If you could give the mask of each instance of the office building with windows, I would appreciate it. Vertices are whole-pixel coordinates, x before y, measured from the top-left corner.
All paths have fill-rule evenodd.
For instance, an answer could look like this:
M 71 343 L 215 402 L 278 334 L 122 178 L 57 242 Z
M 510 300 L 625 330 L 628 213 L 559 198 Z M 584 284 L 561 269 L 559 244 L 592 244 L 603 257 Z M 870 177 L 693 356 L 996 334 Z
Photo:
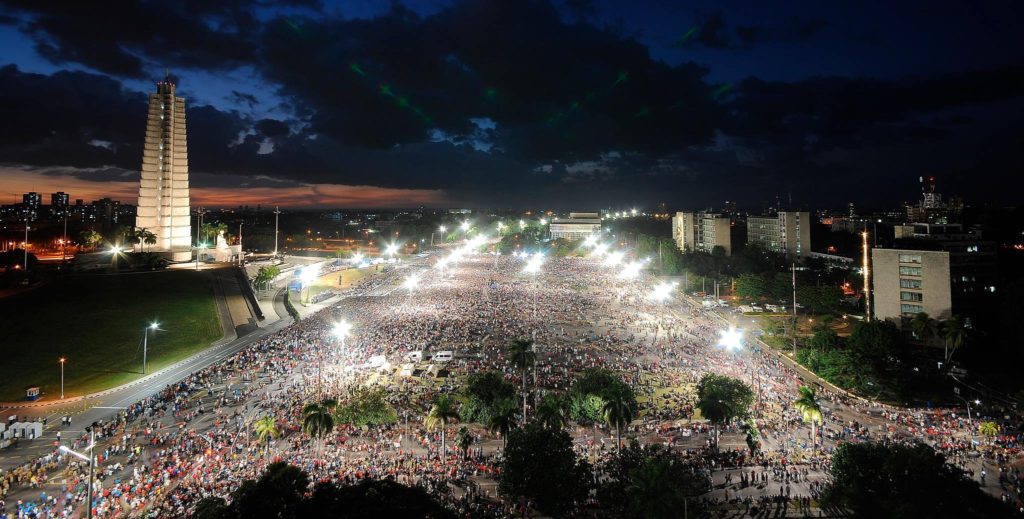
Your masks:
M 672 219 L 672 236 L 678 248 L 685 252 L 701 251 L 710 253 L 717 247 L 722 247 L 727 255 L 731 254 L 731 221 L 729 217 L 717 214 L 701 212 L 677 212 Z
M 876 249 L 871 252 L 874 312 L 875 318 L 892 320 L 900 323 L 921 312 L 925 312 L 934 319 L 942 320 L 951 316 L 953 306 L 951 284 L 950 253 L 945 251 L 902 249 Z
M 557 218 L 551 221 L 549 228 L 551 239 L 568 239 L 572 240 L 583 239 L 593 234 L 601 233 L 601 221 L 599 213 L 591 212 L 570 212 L 568 218 Z
M 783 254 L 791 258 L 802 258 L 807 256 L 811 253 L 810 232 L 810 212 L 799 212 L 781 211 L 773 215 L 767 216 L 750 216 L 747 220 L 747 244 L 759 246 L 769 251 Z

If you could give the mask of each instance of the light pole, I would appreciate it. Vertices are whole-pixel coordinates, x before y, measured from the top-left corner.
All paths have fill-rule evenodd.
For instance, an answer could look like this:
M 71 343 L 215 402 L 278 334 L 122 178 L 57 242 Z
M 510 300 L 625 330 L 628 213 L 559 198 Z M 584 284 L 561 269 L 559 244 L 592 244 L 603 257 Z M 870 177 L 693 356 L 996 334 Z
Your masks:
M 64 368 L 66 360 L 63 356 L 59 360 L 60 365 L 61 377 L 61 394 L 60 398 L 63 399 L 65 398 L 64 385 Z
M 794 262 L 791 267 L 792 269 L 792 286 L 793 308 L 793 352 L 794 358 L 796 357 L 797 347 L 797 314 L 796 287 L 795 266 Z
M 527 264 L 524 268 L 524 273 L 531 274 L 534 282 L 533 313 L 534 320 L 536 320 L 537 314 L 537 293 L 539 289 L 536 282 L 538 273 L 539 273 L 544 260 L 543 254 L 538 252 L 534 254 L 527 263 Z
M 24 252 L 24 264 L 23 268 L 26 273 L 28 272 L 27 264 L 28 254 L 28 243 L 29 223 L 30 221 L 28 216 L 26 214 L 25 225 Z
M 89 454 L 84 454 L 73 450 L 64 445 L 59 446 L 59 450 L 72 455 L 89 463 L 87 500 L 86 504 L 87 510 L 85 517 L 90 519 L 93 515 L 92 511 L 94 470 L 95 462 L 95 456 L 91 453 L 95 445 L 95 429 L 91 426 L 87 428 L 90 435 L 90 444 L 83 450 Z
M 276 258 L 278 254 L 278 247 L 279 225 L 279 216 L 280 212 L 279 207 L 275 206 L 275 212 L 274 210 L 275 218 L 275 225 L 274 248 L 274 257 Z
M 148 343 L 148 336 L 150 330 L 154 330 L 154 333 L 158 328 L 158 323 L 154 322 L 148 326 L 144 330 L 143 359 L 142 372 L 145 376 L 147 367 Z
M 865 296 L 865 320 L 868 322 L 872 321 L 871 299 L 870 278 L 869 256 L 868 241 L 868 233 L 865 226 L 864 232 L 862 234 L 862 267 L 864 282 L 863 288 Z
M 444 234 L 447 230 L 447 227 L 444 225 L 440 225 L 438 229 L 438 233 L 440 233 L 442 242 L 444 241 Z M 431 245 L 433 248 L 434 244 L 434 233 L 431 233 Z
M 67 225 L 68 209 L 66 204 L 63 211 L 64 220 L 63 237 L 61 242 L 62 248 L 62 263 L 66 261 L 67 232 Z
M 199 244 L 197 248 L 196 259 L 196 271 L 199 271 L 200 256 L 207 246 L 205 242 Z

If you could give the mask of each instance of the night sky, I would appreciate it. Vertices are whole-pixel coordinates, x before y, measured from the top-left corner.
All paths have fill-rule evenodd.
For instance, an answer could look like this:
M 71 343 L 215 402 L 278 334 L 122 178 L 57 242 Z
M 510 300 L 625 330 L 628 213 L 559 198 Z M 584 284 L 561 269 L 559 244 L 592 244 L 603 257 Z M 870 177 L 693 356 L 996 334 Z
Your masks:
M 0 0 L 0 203 L 20 202 L 15 193 L 68 191 L 73 199 L 107 196 L 134 202 L 148 95 L 168 67 L 186 101 L 193 205 L 232 206 L 243 204 L 346 208 L 436 206 L 556 208 L 651 207 L 665 201 L 673 209 L 713 207 L 732 199 L 748 210 L 761 210 L 778 199 L 809 208 L 838 207 L 850 201 L 862 207 L 879 208 L 918 198 L 917 176 L 937 175 L 940 190 L 975 203 L 1019 203 L 1021 198 L 1024 137 L 1024 1 L 781 2 L 733 1 L 700 3 L 666 0 L 450 1 L 237 1 L 61 2 Z

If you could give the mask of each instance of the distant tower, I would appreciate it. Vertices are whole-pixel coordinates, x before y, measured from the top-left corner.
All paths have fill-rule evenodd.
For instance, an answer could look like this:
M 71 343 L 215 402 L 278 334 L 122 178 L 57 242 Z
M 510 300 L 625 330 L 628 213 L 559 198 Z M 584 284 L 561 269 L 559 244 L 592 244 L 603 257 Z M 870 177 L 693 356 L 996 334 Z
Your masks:
M 175 259 L 186 260 L 190 258 L 191 234 L 188 164 L 184 99 L 175 95 L 175 85 L 166 73 L 164 80 L 156 84 L 157 92 L 150 95 L 139 191 L 136 227 L 144 228 L 157 235 L 157 243 L 151 247 L 152 251 L 173 251 Z

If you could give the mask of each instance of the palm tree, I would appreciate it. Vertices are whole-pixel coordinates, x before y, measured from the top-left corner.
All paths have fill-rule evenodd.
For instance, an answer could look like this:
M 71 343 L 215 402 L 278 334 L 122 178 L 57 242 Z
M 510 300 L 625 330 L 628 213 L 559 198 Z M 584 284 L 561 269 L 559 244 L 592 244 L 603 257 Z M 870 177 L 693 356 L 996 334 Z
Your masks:
M 670 474 L 670 464 L 666 459 L 648 458 L 643 464 L 630 472 L 625 493 L 628 499 L 626 507 L 628 516 L 647 518 L 679 517 L 679 509 L 685 506 L 686 497 L 681 490 L 673 481 Z
M 942 334 L 945 341 L 946 348 L 945 361 L 949 362 L 956 349 L 964 345 L 969 340 L 969 330 L 963 319 L 956 315 L 952 315 L 942 323 L 941 328 Z M 948 349 L 952 345 L 952 350 Z
M 271 438 L 276 438 L 280 435 L 280 431 L 277 426 L 277 421 L 273 416 L 267 415 L 255 421 L 253 425 L 255 431 L 260 442 L 265 444 L 268 449 L 270 440 Z
M 935 336 L 936 328 L 936 322 L 925 312 L 919 312 L 912 317 L 910 324 L 914 335 L 920 340 L 927 343 L 929 339 Z
M 102 244 L 103 238 L 101 234 L 94 230 L 85 230 L 80 233 L 80 239 L 84 245 L 88 247 L 93 250 L 98 247 L 101 242 Z
M 981 435 L 989 438 L 990 442 L 998 435 L 999 431 L 999 426 L 991 421 L 980 422 L 978 431 Z
M 526 387 L 527 373 L 529 368 L 534 365 L 536 358 L 536 353 L 533 348 L 533 342 L 527 339 L 516 339 L 511 342 L 507 348 L 507 352 L 509 359 L 516 368 L 520 370 L 522 378 L 523 420 L 525 424 L 527 404 Z
M 629 425 L 637 414 L 637 406 L 635 398 L 628 386 L 623 385 L 614 387 L 603 396 L 604 404 L 602 411 L 602 415 L 607 425 L 615 427 L 618 446 L 618 450 L 621 452 L 622 444 L 621 431 L 622 427 Z
M 502 436 L 503 444 L 503 449 L 506 444 L 508 434 L 516 425 L 516 405 L 514 399 L 509 398 L 500 400 L 493 405 L 490 414 L 487 425 L 489 430 Z
M 823 423 L 823 417 L 820 404 L 817 400 L 816 390 L 807 386 L 801 386 L 799 389 L 799 396 L 793 403 L 795 408 L 802 413 L 803 420 L 812 424 L 812 446 L 816 446 L 817 438 L 816 428 L 818 424 Z
M 138 236 L 143 245 L 149 245 L 151 246 L 157 244 L 157 236 L 152 232 L 145 228 L 138 231 Z
M 143 240 L 143 229 L 136 227 L 132 226 L 129 230 L 125 235 L 125 242 L 134 245 L 141 244 Z
M 459 414 L 455 406 L 455 402 L 447 395 L 441 395 L 435 401 L 424 422 L 425 427 L 429 430 L 441 428 L 441 455 L 442 465 L 444 464 L 446 447 L 446 429 L 449 424 L 457 422 L 460 418 Z
M 203 238 L 203 241 L 208 243 L 211 235 L 216 236 L 223 232 L 227 233 L 227 225 L 223 223 L 204 223 L 200 230 L 200 234 Z
M 544 396 L 537 409 L 535 415 L 537 420 L 545 427 L 552 429 L 560 429 L 566 426 L 568 422 L 568 410 L 565 398 L 562 398 L 553 394 L 549 394 Z
M 302 430 L 313 439 L 323 438 L 332 432 L 335 424 L 333 409 L 336 405 L 335 401 L 329 399 L 325 399 L 318 403 L 309 403 L 304 406 L 302 412 Z
M 464 426 L 459 429 L 456 440 L 458 446 L 462 449 L 463 455 L 463 460 L 468 459 L 468 450 L 475 441 L 474 437 L 467 427 Z

